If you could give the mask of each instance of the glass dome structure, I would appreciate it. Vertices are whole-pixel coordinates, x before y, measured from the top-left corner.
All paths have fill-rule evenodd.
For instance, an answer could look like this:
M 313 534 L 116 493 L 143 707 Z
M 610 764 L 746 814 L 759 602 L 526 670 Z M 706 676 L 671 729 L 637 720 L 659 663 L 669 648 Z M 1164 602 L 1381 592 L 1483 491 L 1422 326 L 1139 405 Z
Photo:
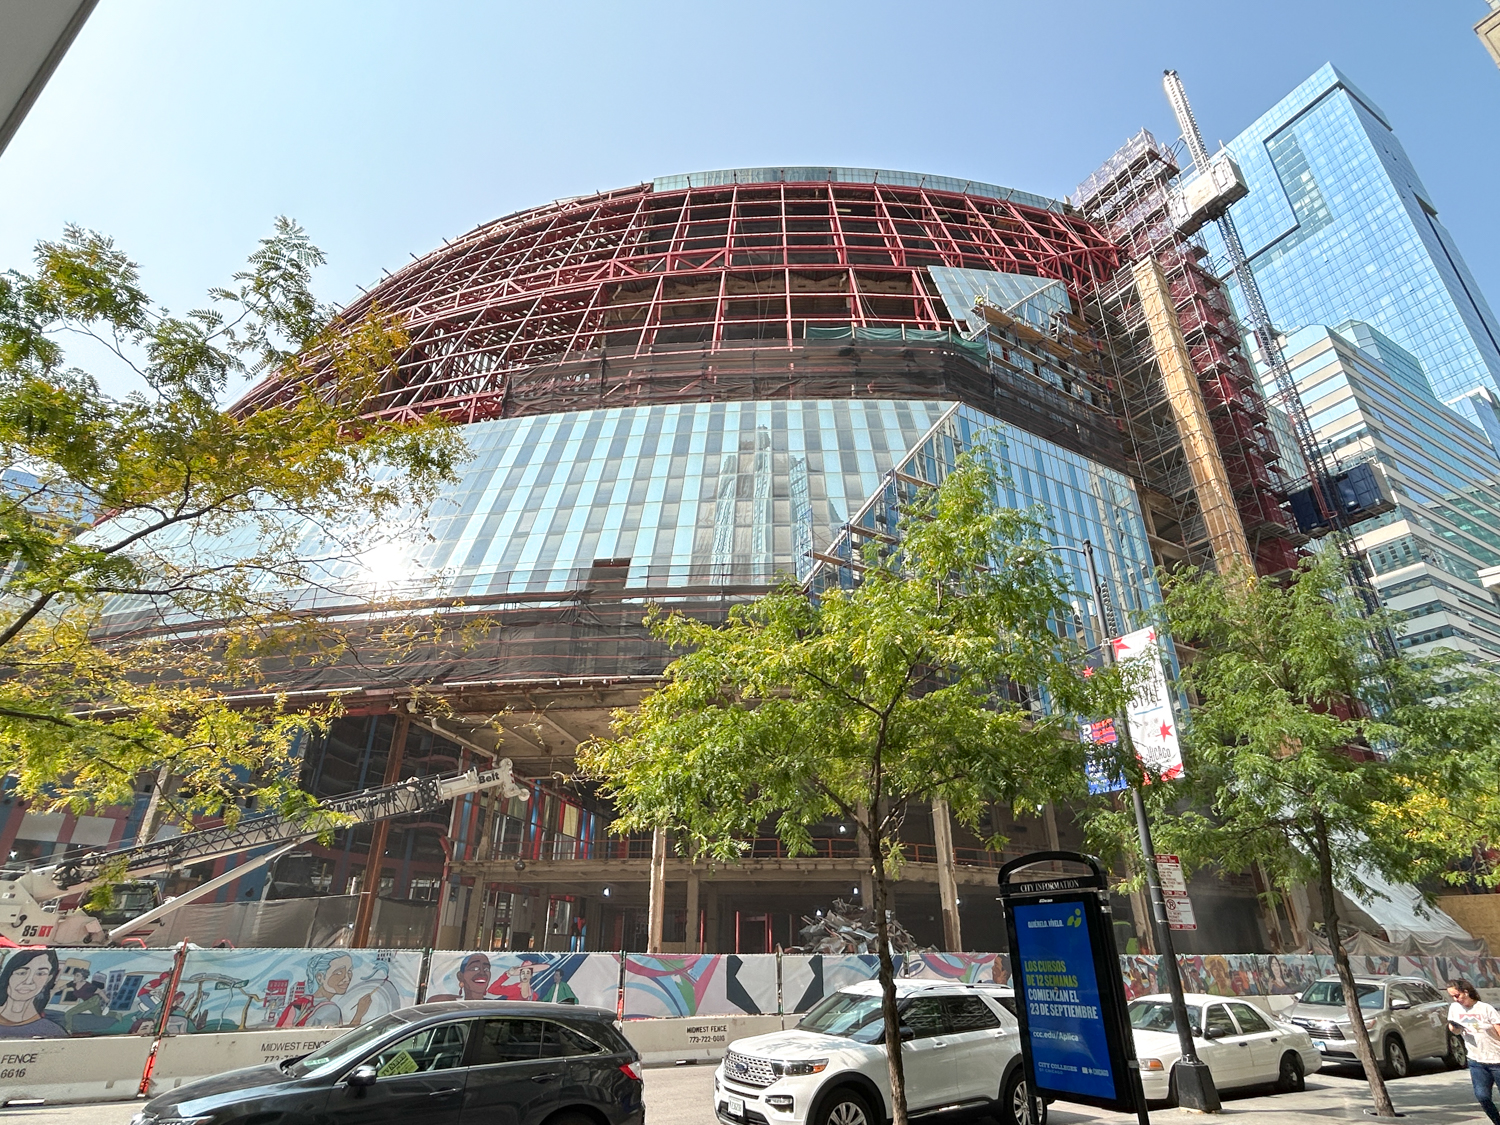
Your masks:
M 1112 418 L 1102 404 L 1099 361 L 1078 301 L 1116 261 L 1109 240 L 1060 202 L 989 185 L 877 170 L 802 168 L 695 173 L 538 207 L 483 225 L 386 278 L 346 311 L 354 318 L 374 307 L 400 318 L 411 342 L 381 391 L 362 407 L 369 417 L 442 413 L 457 422 L 473 456 L 431 511 L 423 536 L 375 541 L 366 557 L 327 560 L 317 582 L 291 593 L 299 610 L 353 614 L 385 597 L 496 615 L 493 636 L 461 656 L 412 653 L 399 666 L 302 669 L 292 688 L 358 688 L 372 680 L 428 683 L 484 677 L 658 675 L 667 657 L 642 628 L 643 603 L 660 598 L 710 618 L 788 578 L 805 581 L 855 516 L 924 442 L 938 477 L 962 448 L 984 440 L 1006 472 L 1007 502 L 1041 510 L 1061 544 L 1091 539 L 1122 609 L 1142 611 L 1154 596 L 1145 531 Z M 112 629 L 149 628 L 151 606 L 121 600 L 109 608 Z M 253 389 L 235 408 L 249 412 L 295 389 L 274 378 Z M 309 528 L 301 553 L 321 559 L 327 548 Z

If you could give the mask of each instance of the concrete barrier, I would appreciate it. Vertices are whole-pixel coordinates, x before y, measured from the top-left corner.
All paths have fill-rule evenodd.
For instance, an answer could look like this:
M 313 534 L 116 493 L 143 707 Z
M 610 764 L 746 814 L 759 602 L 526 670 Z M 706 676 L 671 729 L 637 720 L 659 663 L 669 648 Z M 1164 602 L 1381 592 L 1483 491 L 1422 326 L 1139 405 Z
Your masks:
M 144 1036 L 120 1036 L 112 1037 L 64 1039 L 0 1039 L 0 1105 L 39 1100 L 51 1103 L 129 1100 L 136 1097 L 153 1040 Z
M 799 1016 L 755 1015 L 661 1018 L 626 1021 L 623 1026 L 625 1036 L 641 1055 L 644 1064 L 674 1063 L 680 1061 L 716 1060 L 722 1057 L 729 1043 L 738 1039 L 780 1030 L 798 1020 Z
M 152 1097 L 198 1079 L 232 1070 L 276 1061 L 316 1050 L 349 1029 L 336 1027 L 324 1029 L 269 1030 L 264 1032 L 202 1033 L 174 1036 L 162 1040 L 152 1072 L 149 1093 Z

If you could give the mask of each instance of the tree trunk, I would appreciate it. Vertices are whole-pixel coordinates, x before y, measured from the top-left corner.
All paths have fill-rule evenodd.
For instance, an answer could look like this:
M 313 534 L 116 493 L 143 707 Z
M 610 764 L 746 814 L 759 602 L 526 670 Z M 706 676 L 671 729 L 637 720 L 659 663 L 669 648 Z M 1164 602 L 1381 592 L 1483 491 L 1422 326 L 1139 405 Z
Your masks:
M 1375 1114 L 1381 1117 L 1395 1117 L 1395 1111 L 1365 1026 L 1363 1013 L 1359 1006 L 1354 974 L 1340 937 L 1330 848 L 1326 824 L 1320 816 L 1315 819 L 1315 827 L 1319 872 L 1319 889 L 1323 904 L 1323 918 L 1329 947 L 1342 988 L 1357 1056 L 1363 1068 L 1372 1093 Z
M 869 833 L 873 855 L 872 870 L 879 970 L 878 977 L 882 991 L 882 1007 L 892 1105 L 892 1125 L 908 1125 L 907 1104 L 895 988 L 894 964 L 889 941 L 887 882 L 882 834 L 872 826 L 878 823 L 878 807 L 872 812 Z

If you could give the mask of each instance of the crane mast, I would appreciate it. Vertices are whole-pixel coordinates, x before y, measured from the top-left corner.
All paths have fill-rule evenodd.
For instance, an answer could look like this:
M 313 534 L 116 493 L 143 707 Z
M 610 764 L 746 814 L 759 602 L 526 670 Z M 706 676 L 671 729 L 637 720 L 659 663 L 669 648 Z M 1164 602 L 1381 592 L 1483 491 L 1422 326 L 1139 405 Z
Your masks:
M 1285 414 L 1309 474 L 1312 495 L 1344 560 L 1365 617 L 1371 617 L 1380 609 L 1380 600 L 1341 504 L 1333 489 L 1333 477 L 1323 450 L 1316 436 L 1229 210 L 1215 220 L 1228 254 L 1230 268 L 1241 292 L 1249 330 L 1259 349 L 1274 389 L 1270 401 Z M 1163 87 L 1195 167 L 1201 172 L 1209 168 L 1209 156 L 1182 82 L 1175 70 L 1164 71 Z M 1381 655 L 1388 658 L 1396 654 L 1394 639 L 1387 628 L 1372 628 L 1371 638 Z

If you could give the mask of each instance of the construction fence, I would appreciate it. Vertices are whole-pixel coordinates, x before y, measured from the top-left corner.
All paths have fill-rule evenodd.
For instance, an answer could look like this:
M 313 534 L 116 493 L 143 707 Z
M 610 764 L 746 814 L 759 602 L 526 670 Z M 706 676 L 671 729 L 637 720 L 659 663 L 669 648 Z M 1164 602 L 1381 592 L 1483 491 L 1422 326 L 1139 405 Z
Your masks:
M 716 1057 L 731 1039 L 781 1026 L 840 987 L 878 975 L 875 955 L 716 954 L 660 956 L 607 952 L 594 953 L 338 949 L 202 949 L 180 948 L 25 948 L 8 951 L 0 967 L 0 989 L 7 999 L 15 971 L 39 959 L 53 970 L 51 984 L 35 996 L 36 1020 L 0 1028 L 0 1089 L 6 1102 L 120 1100 L 161 1092 L 199 1077 L 312 1051 L 348 1029 L 423 1000 L 480 998 L 569 1002 L 615 1010 L 647 1061 Z M 1262 1005 L 1275 1012 L 1334 964 L 1328 955 L 1181 955 L 1179 962 L 1187 991 L 1266 998 Z M 1500 988 L 1500 959 L 1464 957 L 1356 957 L 1356 973 L 1417 975 L 1440 985 L 1449 977 L 1466 977 L 1483 989 Z M 896 955 L 899 977 L 1009 984 L 1009 956 L 991 953 Z M 1119 958 L 1128 996 L 1160 992 L 1158 956 L 1130 955 Z

